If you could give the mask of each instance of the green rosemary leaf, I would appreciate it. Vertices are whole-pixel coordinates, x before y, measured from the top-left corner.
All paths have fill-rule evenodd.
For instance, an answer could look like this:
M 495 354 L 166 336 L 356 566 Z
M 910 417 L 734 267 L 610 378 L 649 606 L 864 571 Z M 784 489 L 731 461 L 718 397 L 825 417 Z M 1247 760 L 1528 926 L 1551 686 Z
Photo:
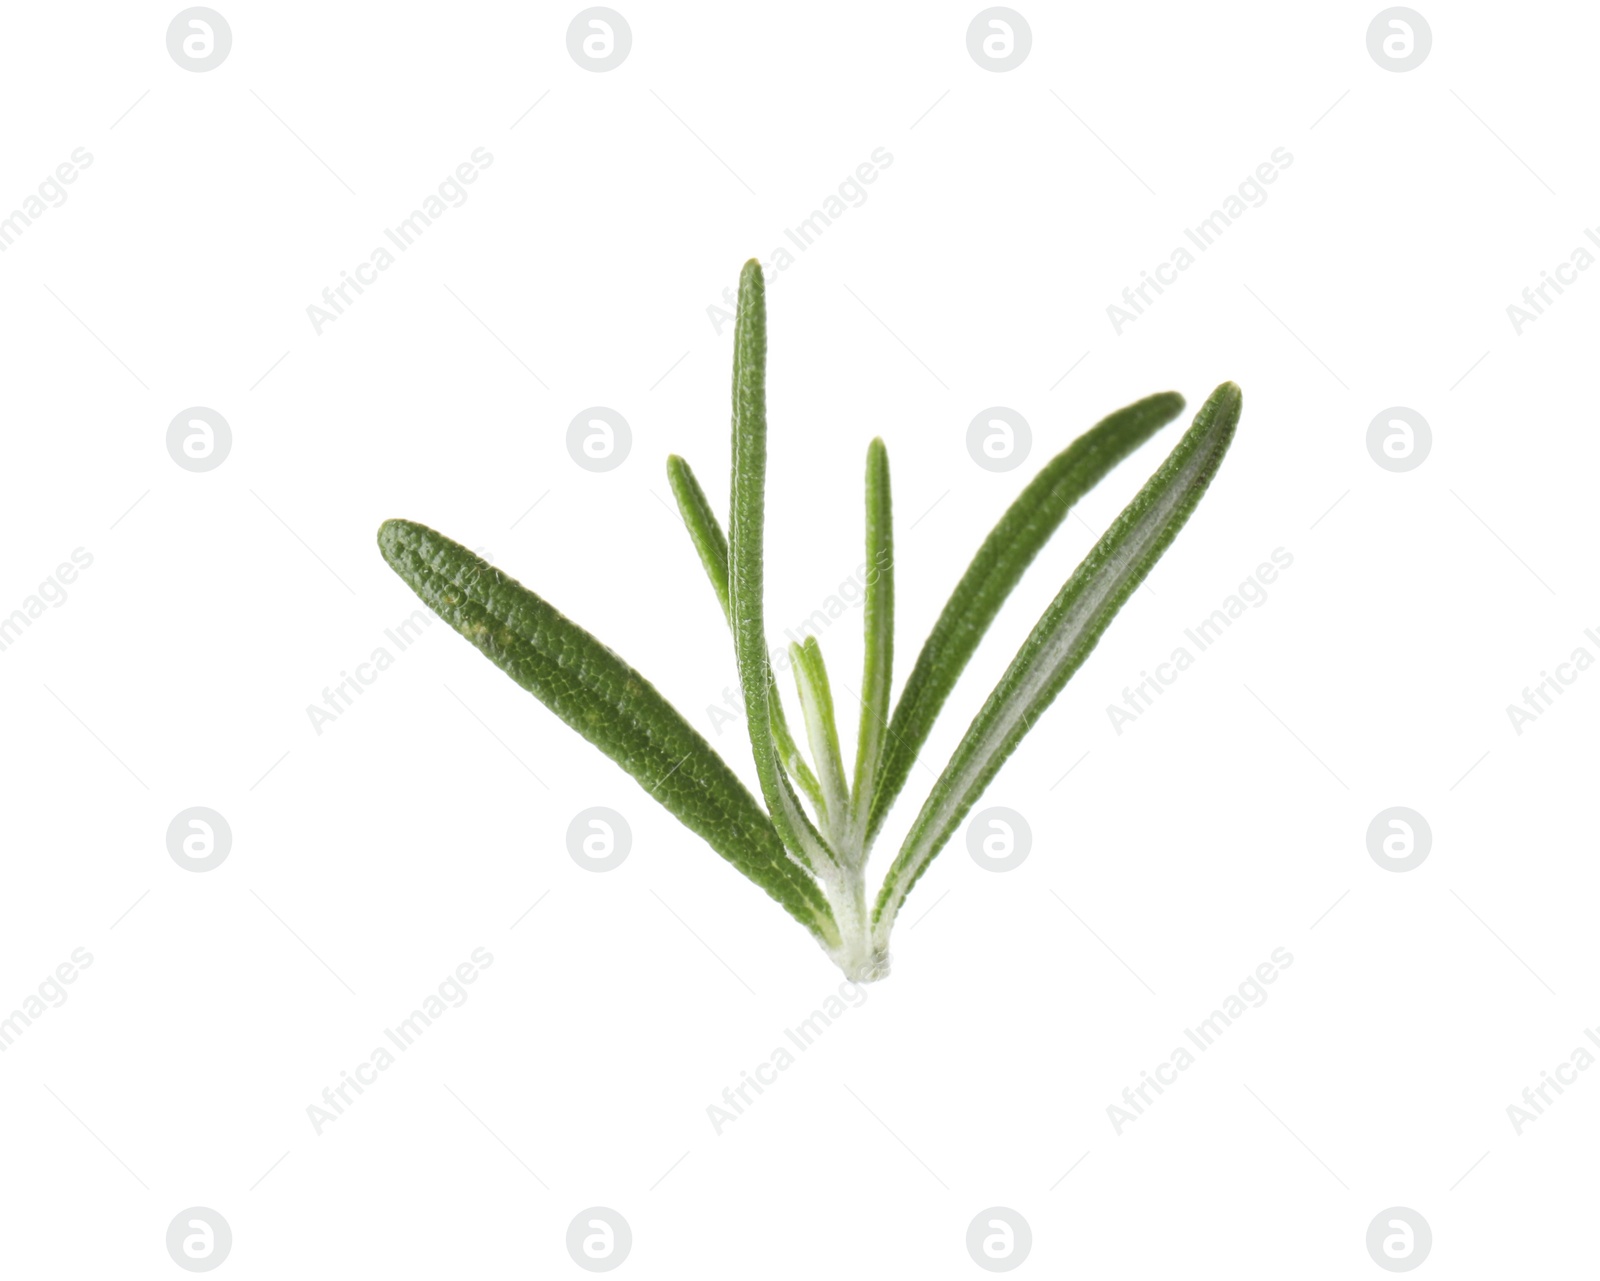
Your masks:
M 849 793 L 843 769 L 831 690 L 820 646 L 815 636 L 807 636 L 802 644 L 790 644 L 789 650 L 812 758 L 816 763 L 823 799 L 824 823 L 836 849 L 842 849 L 849 812 Z
M 1230 381 L 1213 392 L 1178 445 L 1078 567 L 1045 612 L 972 723 L 918 815 L 884 883 L 873 910 L 874 942 L 884 948 L 899 905 L 1013 750 L 1090 653 L 1110 621 L 1156 563 L 1198 504 L 1230 445 L 1243 403 L 1240 389 Z
M 850 846 L 865 855 L 867 833 L 889 725 L 894 633 L 894 577 L 891 487 L 887 451 L 881 438 L 872 440 L 868 450 L 866 473 L 866 577 L 864 609 L 865 652 L 861 696 L 861 710 L 851 805 Z
M 602 643 L 538 596 L 464 547 L 423 525 L 392 519 L 381 526 L 377 542 L 386 561 L 423 602 L 519 684 L 634 777 L 648 793 L 742 873 L 763 888 L 827 946 L 837 946 L 838 934 L 828 902 L 815 880 L 790 858 L 766 814 L 714 749 L 643 676 Z
M 729 616 L 728 559 L 727 540 L 704 492 L 688 463 L 677 455 L 669 455 L 667 462 L 669 481 L 682 518 L 716 595 L 725 618 Z
M 773 823 L 784 843 L 805 865 L 822 875 L 834 870 L 835 857 L 802 809 L 779 765 L 772 729 L 772 703 L 776 697 L 765 640 L 763 543 L 764 531 L 764 498 L 767 452 L 765 398 L 766 326 L 764 281 L 759 261 L 747 261 L 741 273 L 734 341 L 731 503 L 729 530 L 729 583 L 730 617 L 754 760 L 765 803 Z
M 731 619 L 729 606 L 727 541 L 702 488 L 687 462 L 675 455 L 668 457 L 669 480 L 683 520 L 721 606 L 725 619 Z M 823 806 L 823 796 L 817 779 L 801 754 L 788 726 L 782 702 L 774 689 L 770 702 L 772 731 L 782 766 L 820 813 Z
M 894 710 L 879 782 L 872 802 L 866 842 L 870 848 L 959 676 L 1009 594 L 1076 502 L 1149 437 L 1181 412 L 1185 401 L 1175 392 L 1149 396 L 1108 416 L 1051 460 L 1020 494 L 986 538 L 951 595 L 927 639 Z

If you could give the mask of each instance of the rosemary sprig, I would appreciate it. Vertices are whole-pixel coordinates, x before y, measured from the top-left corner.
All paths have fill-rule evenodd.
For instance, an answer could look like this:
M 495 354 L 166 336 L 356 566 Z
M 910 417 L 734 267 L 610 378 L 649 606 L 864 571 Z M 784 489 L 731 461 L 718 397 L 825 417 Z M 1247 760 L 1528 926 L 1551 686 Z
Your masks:
M 667 474 L 681 514 L 731 632 L 763 807 L 714 750 L 636 669 L 537 595 L 443 535 L 411 521 L 390 520 L 378 532 L 382 555 L 423 601 L 515 680 L 635 778 L 647 792 L 805 926 L 852 980 L 886 976 L 892 927 L 904 900 L 1007 759 L 1093 649 L 1110 622 L 1189 519 L 1231 444 L 1243 402 L 1237 385 L 1225 382 L 1214 391 L 1172 452 L 1063 585 L 964 734 L 923 805 L 868 911 L 863 872 L 873 843 L 957 680 L 1010 592 L 1076 502 L 1184 407 L 1176 392 L 1153 395 L 1109 416 L 1048 462 L 997 523 L 952 591 L 891 713 L 895 581 L 889 465 L 883 440 L 873 440 L 867 453 L 865 654 L 854 770 L 845 771 L 832 688 L 816 637 L 790 648 L 810 762 L 790 732 L 769 660 L 764 621 L 764 535 L 767 458 L 765 294 L 761 267 L 752 259 L 741 272 L 734 345 L 731 498 L 727 536 L 687 462 L 670 456 Z

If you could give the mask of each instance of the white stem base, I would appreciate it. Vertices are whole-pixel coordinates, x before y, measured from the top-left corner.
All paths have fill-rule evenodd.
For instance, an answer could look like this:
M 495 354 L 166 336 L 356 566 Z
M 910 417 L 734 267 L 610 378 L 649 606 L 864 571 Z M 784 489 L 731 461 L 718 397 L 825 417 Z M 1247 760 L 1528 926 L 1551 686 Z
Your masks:
M 826 883 L 825 888 L 841 937 L 839 946 L 829 949 L 829 955 L 851 981 L 861 983 L 876 981 L 888 977 L 891 968 L 888 948 L 875 945 L 870 917 L 866 903 L 863 872 L 858 863 L 840 869 L 839 875 Z

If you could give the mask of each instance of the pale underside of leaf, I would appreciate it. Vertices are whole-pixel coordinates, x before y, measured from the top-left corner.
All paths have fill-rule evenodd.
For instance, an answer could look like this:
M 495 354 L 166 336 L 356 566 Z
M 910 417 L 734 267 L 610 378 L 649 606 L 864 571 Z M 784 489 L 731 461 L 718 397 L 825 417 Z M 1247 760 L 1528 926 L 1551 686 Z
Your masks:
M 941 709 L 980 641 L 1017 582 L 1080 498 L 1152 434 L 1180 413 L 1185 401 L 1175 392 L 1149 396 L 1106 417 L 1046 464 L 994 526 L 953 591 L 916 660 L 890 721 L 864 843 L 869 848 L 909 775 Z
M 815 636 L 807 636 L 801 644 L 790 644 L 789 651 L 812 757 L 816 764 L 823 800 L 822 821 L 836 851 L 841 848 L 849 815 L 849 791 L 844 776 L 831 689 L 820 646 Z
M 1226 382 L 1211 395 L 1178 445 L 1078 567 L 1045 612 L 972 723 L 918 815 L 880 891 L 873 913 L 874 942 L 884 949 L 899 905 L 1013 750 L 1089 654 L 1113 617 L 1149 572 L 1194 510 L 1226 453 L 1238 420 L 1243 399 L 1236 385 Z

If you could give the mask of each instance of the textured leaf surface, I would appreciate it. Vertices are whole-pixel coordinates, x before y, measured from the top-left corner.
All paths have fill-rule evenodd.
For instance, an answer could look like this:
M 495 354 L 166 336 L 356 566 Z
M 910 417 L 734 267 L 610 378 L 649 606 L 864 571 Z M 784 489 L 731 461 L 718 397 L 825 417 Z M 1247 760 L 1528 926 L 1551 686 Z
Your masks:
M 728 554 L 727 541 L 708 499 L 688 463 L 677 455 L 670 455 L 667 461 L 669 483 L 692 542 L 710 581 L 725 618 L 729 617 Z
M 866 476 L 866 556 L 867 574 L 864 605 L 864 633 L 865 651 L 856 762 L 851 804 L 851 847 L 865 857 L 867 827 L 882 765 L 885 738 L 889 730 L 894 634 L 894 579 L 891 487 L 887 451 L 882 439 L 874 439 L 868 449 Z
M 682 517 L 726 619 L 731 623 L 728 577 L 728 547 L 727 540 L 704 492 L 688 463 L 676 455 L 668 457 L 669 480 Z M 820 812 L 824 806 L 819 782 L 800 752 L 788 726 L 782 702 L 774 690 L 770 705 L 772 733 L 782 766 Z
M 537 595 L 459 544 L 425 526 L 392 519 L 382 525 L 377 539 L 385 560 L 434 612 L 575 730 L 618 763 L 662 805 L 830 946 L 838 940 L 828 903 L 815 881 L 788 856 L 768 817 L 714 749 L 643 676 L 602 643 Z
M 870 845 L 904 784 L 950 692 L 1010 592 L 1079 499 L 1134 450 L 1181 412 L 1185 401 L 1175 392 L 1149 396 L 1108 416 L 1051 460 L 1020 494 L 986 538 L 951 595 L 921 651 L 890 721 L 887 745 L 872 806 L 866 842 Z
M 1211 395 L 1178 445 L 1074 572 L 1038 623 L 970 726 L 915 821 L 883 885 L 873 912 L 875 938 L 884 946 L 899 905 L 1010 754 L 1092 650 L 1113 617 L 1159 559 L 1199 502 L 1231 443 L 1243 402 L 1238 386 L 1225 382 Z
M 752 259 L 742 268 L 735 325 L 733 387 L 731 507 L 729 527 L 729 594 L 731 621 L 754 759 L 764 798 L 774 826 L 789 849 L 819 874 L 834 866 L 835 858 L 800 806 L 782 772 L 772 730 L 771 703 L 776 697 L 766 645 L 764 618 L 764 498 L 767 457 L 767 428 L 765 402 L 766 328 L 764 281 L 760 264 Z

